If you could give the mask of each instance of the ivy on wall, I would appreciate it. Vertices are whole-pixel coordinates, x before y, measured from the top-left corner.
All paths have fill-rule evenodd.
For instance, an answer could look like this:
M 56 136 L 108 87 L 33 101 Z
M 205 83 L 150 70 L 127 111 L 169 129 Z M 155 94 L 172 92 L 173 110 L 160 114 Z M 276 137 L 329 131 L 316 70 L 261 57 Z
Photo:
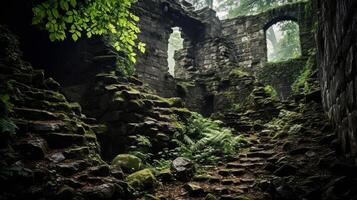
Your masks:
M 285 85 L 287 88 L 288 86 L 290 91 L 292 89 L 290 88 L 293 84 L 298 78 L 304 68 L 306 62 L 306 58 L 301 58 L 297 59 L 292 59 L 287 61 L 279 62 L 274 62 L 266 63 L 264 67 L 257 72 L 257 76 L 259 80 L 265 84 L 272 85 L 278 92 L 279 94 L 279 88 L 276 87 L 280 85 Z

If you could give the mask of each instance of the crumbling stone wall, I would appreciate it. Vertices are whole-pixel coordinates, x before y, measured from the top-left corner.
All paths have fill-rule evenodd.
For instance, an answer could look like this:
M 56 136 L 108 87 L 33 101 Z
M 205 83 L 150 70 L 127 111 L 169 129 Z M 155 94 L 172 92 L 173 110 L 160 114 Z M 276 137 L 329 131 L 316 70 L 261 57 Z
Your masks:
M 357 32 L 357 2 L 352 0 L 318 0 L 316 5 L 319 10 L 318 14 L 319 26 L 317 37 L 318 54 L 317 59 L 320 70 L 321 85 L 324 105 L 333 123 L 337 129 L 338 139 L 340 146 L 340 152 L 348 158 L 356 158 L 357 154 L 357 128 L 356 124 L 357 120 L 357 73 L 356 69 L 357 55 L 357 42 L 356 38 Z
M 193 8 L 190 4 L 180 5 L 177 1 L 171 0 L 166 0 L 162 1 L 156 0 L 149 1 L 141 0 L 134 6 L 134 12 L 140 17 L 140 21 L 138 25 L 142 32 L 137 36 L 142 42 L 146 43 L 146 53 L 143 55 L 139 55 L 136 68 L 140 79 L 149 84 L 159 94 L 163 96 L 174 96 L 175 86 L 174 80 L 168 72 L 168 64 L 167 60 L 168 56 L 167 52 L 168 48 L 168 41 L 173 27 L 180 27 L 182 31 L 185 44 L 189 45 L 198 38 L 198 34 L 202 32 L 203 26 L 202 22 L 198 19 L 198 15 L 193 12 Z M 195 26 L 195 29 L 190 28 Z
M 265 32 L 270 26 L 280 21 L 289 20 L 295 21 L 299 25 L 302 56 L 308 56 L 308 51 L 313 45 L 313 37 L 311 33 L 312 25 L 312 19 L 307 13 L 306 2 L 301 2 L 299 3 L 289 4 L 269 10 L 258 15 L 244 16 L 222 21 L 222 31 L 223 37 L 228 38 L 236 44 L 238 50 L 237 55 L 239 55 L 239 66 L 249 71 L 253 72 L 257 69 L 263 67 L 267 60 L 267 48 Z

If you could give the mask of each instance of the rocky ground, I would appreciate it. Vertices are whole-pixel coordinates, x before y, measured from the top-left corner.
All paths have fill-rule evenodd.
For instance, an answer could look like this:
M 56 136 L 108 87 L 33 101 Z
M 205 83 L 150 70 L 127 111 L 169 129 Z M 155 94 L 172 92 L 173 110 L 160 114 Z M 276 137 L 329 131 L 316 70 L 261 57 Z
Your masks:
M 275 119 L 265 120 L 261 117 L 266 115 L 263 110 L 249 110 L 244 113 L 238 113 L 227 115 L 230 125 L 236 128 L 236 133 L 246 135 L 249 139 L 251 145 L 237 153 L 235 157 L 230 160 L 220 162 L 216 165 L 200 166 L 195 175 L 188 181 L 163 183 L 154 194 L 157 199 L 238 199 L 242 200 L 251 199 L 279 199 L 283 200 L 306 199 L 316 200 L 321 199 L 356 199 L 355 187 L 356 181 L 356 168 L 336 161 L 334 145 L 334 134 L 321 106 L 319 97 L 313 92 L 305 96 L 300 96 L 299 102 L 288 101 L 278 104 L 279 115 Z M 239 120 L 234 124 L 233 116 L 248 119 L 246 125 Z M 253 122 L 260 122 L 260 125 Z

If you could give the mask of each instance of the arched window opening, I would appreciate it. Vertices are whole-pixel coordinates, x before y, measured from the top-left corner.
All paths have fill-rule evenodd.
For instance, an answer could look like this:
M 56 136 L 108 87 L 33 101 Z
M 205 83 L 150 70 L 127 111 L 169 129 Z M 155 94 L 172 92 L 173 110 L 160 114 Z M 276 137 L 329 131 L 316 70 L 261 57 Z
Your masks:
M 288 60 L 294 58 L 300 57 L 301 55 L 300 37 L 299 32 L 299 26 L 296 22 L 289 20 L 284 20 L 286 21 L 281 21 L 274 24 L 269 27 L 266 31 L 267 55 L 268 62 L 276 62 Z
M 179 50 L 183 48 L 183 40 L 181 36 L 181 33 L 180 28 L 176 27 L 172 28 L 173 32 L 171 34 L 169 38 L 168 49 L 168 65 L 169 71 L 168 71 L 173 77 L 174 75 L 175 61 L 174 54 L 175 56 L 175 51 Z

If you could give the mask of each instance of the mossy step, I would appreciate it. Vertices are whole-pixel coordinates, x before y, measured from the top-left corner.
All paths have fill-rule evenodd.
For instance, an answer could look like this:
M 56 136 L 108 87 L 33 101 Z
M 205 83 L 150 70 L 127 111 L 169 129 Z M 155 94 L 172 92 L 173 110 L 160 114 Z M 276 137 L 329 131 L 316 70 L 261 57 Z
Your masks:
M 87 155 L 89 154 L 89 147 L 84 146 L 82 147 L 74 148 L 65 150 L 63 153 L 63 155 L 67 158 L 71 159 L 78 158 L 82 158 Z

